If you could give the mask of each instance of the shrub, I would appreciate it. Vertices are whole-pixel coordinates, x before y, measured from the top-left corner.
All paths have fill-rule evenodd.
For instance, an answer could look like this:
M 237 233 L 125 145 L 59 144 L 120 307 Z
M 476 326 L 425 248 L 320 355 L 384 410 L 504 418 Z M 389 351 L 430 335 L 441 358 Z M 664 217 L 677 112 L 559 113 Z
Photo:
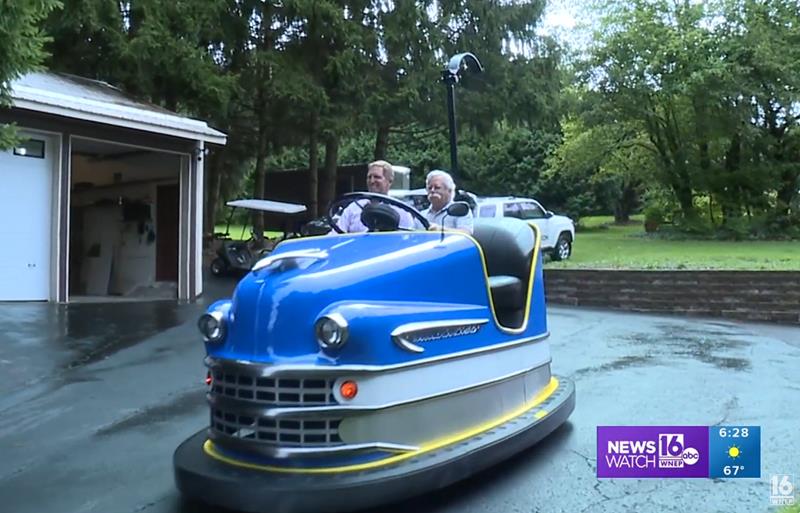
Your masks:
M 647 233 L 652 233 L 658 230 L 661 225 L 666 221 L 667 212 L 663 205 L 657 202 L 652 202 L 646 206 L 643 212 L 644 218 L 644 228 Z

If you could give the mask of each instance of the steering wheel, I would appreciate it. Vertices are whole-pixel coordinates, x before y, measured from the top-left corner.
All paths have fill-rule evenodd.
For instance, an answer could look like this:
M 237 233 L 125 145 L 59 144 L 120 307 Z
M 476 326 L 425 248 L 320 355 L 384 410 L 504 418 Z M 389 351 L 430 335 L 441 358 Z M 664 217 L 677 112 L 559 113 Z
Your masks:
M 418 210 L 398 199 L 383 194 L 367 192 L 354 192 L 345 194 L 340 198 L 332 203 L 329 208 L 326 216 L 326 220 L 330 227 L 338 233 L 346 233 L 340 229 L 337 223 L 333 221 L 333 215 L 341 208 L 346 206 L 355 201 L 363 200 L 376 201 L 405 210 L 421 223 L 425 230 L 428 230 L 430 223 Z M 361 205 L 356 203 L 362 210 L 365 208 Z

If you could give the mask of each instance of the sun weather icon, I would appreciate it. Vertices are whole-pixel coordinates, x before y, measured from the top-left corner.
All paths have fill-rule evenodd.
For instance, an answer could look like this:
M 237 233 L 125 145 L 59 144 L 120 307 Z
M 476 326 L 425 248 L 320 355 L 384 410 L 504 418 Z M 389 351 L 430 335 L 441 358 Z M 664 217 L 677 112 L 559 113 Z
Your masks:
M 760 478 L 760 426 L 712 426 L 709 430 L 709 478 Z

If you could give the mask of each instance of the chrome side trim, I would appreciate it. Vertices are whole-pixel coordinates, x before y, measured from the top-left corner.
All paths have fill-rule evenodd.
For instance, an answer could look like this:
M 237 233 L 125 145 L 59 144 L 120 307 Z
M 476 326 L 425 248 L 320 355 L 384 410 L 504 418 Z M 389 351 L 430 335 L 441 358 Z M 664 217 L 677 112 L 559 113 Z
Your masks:
M 307 250 L 286 251 L 288 252 L 268 256 L 258 261 L 252 266 L 251 271 L 256 271 L 269 266 L 278 261 L 292 259 L 309 258 L 318 260 L 327 259 L 328 257 L 328 252 L 321 250 L 313 250 L 305 249 Z
M 250 441 L 210 432 L 208 437 L 221 446 L 250 453 L 258 453 L 259 455 L 277 458 L 328 456 L 355 454 L 367 452 L 382 451 L 397 454 L 418 451 L 420 447 L 409 445 L 380 442 L 353 444 L 345 444 L 331 447 L 305 448 L 271 446 Z
M 409 352 L 420 353 L 424 351 L 423 347 L 416 344 L 417 342 L 430 341 L 477 333 L 483 325 L 488 323 L 488 319 L 456 319 L 450 320 L 415 322 L 402 325 L 394 329 L 391 333 L 391 340 L 401 348 Z
M 458 393 L 483 388 L 506 381 L 551 365 L 553 359 L 549 359 L 547 362 L 498 377 L 461 387 L 456 387 L 440 392 L 411 398 L 407 400 L 399 401 L 372 406 L 354 406 L 350 405 L 332 406 L 278 407 L 264 407 L 250 401 L 211 394 L 207 394 L 207 399 L 210 406 L 232 409 L 240 413 L 266 418 L 290 418 L 294 419 L 311 418 L 317 419 L 333 417 L 338 418 L 383 410 L 435 398 L 444 397 Z
M 413 361 L 383 366 L 377 365 L 341 365 L 285 364 L 267 364 L 245 360 L 231 360 L 209 356 L 205 357 L 204 361 L 206 366 L 212 369 L 218 367 L 234 367 L 237 372 L 246 373 L 254 377 L 286 377 L 299 376 L 308 378 L 321 377 L 327 377 L 334 378 L 339 376 L 361 374 L 389 372 L 414 367 L 434 364 L 449 360 L 469 357 L 479 354 L 496 352 L 526 344 L 538 342 L 549 338 L 549 331 L 538 336 L 528 337 L 486 347 L 477 348 Z

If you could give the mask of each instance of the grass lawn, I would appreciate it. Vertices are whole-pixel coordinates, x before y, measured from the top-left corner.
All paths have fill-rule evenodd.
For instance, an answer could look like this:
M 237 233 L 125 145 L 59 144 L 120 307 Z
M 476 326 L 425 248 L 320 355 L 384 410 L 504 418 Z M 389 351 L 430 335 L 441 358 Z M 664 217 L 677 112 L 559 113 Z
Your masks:
M 780 513 L 800 513 L 800 502 L 797 502 L 795 505 L 786 507 L 784 509 L 780 510 Z
M 229 234 L 232 240 L 247 240 L 250 238 L 252 226 L 248 225 L 236 225 L 232 224 L 229 229 Z M 270 231 L 264 231 L 266 237 L 272 238 L 284 236 L 282 232 Z M 215 226 L 215 233 L 225 233 L 226 225 L 223 224 Z
M 570 259 L 564 262 L 547 262 L 549 268 L 578 268 L 633 269 L 719 269 L 742 270 L 800 270 L 800 241 L 723 241 L 701 240 L 665 240 L 648 236 L 644 231 L 641 218 L 635 218 L 631 224 L 622 226 L 611 224 L 614 220 L 606 215 L 582 219 Z

